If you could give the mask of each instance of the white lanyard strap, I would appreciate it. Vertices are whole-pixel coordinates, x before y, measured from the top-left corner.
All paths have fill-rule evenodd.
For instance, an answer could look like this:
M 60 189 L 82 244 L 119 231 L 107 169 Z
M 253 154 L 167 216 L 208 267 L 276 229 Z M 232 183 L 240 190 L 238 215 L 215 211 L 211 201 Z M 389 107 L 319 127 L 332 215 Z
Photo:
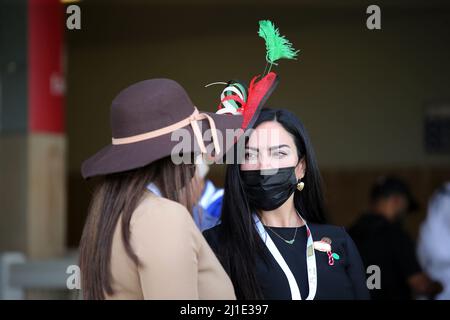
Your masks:
M 253 216 L 257 231 L 270 252 L 280 266 L 288 281 L 291 293 L 292 300 L 302 300 L 300 290 L 293 274 L 280 252 L 264 228 L 258 216 L 254 213 Z M 306 227 L 307 233 L 306 255 L 308 279 L 309 293 L 306 300 L 313 300 L 316 294 L 317 288 L 317 269 L 312 235 L 306 221 L 299 215 Z

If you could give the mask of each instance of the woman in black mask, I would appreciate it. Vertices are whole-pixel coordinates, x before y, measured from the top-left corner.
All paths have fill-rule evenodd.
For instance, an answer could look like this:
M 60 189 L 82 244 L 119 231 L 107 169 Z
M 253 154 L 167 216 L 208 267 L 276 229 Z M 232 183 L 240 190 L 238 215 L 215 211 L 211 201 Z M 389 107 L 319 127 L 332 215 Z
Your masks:
M 314 152 L 305 129 L 296 116 L 287 110 L 264 109 L 255 123 L 253 131 L 246 136 L 244 156 L 238 149 L 239 144 L 236 145 L 234 162 L 227 167 L 221 224 L 204 232 L 205 237 L 228 273 L 234 285 L 238 299 L 369 299 L 362 262 L 354 243 L 343 228 L 324 224 L 324 208 L 320 173 L 316 163 Z

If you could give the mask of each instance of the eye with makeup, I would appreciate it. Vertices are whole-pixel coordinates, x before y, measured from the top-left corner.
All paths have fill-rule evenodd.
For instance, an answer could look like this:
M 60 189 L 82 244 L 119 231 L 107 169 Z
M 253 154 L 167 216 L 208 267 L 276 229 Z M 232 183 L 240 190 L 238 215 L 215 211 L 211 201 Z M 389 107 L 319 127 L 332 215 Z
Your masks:
M 256 160 L 258 156 L 258 154 L 256 152 L 252 151 L 246 150 L 245 154 L 244 157 L 245 155 L 245 160 L 247 161 Z
M 268 149 L 271 151 L 271 156 L 272 158 L 281 159 L 289 155 L 290 151 L 290 147 L 287 145 L 280 145 L 278 146 L 274 146 Z
M 282 159 L 290 155 L 290 147 L 286 145 L 280 145 L 278 146 L 274 146 L 270 147 L 268 151 L 268 155 L 273 159 Z M 246 149 L 244 156 L 247 163 L 258 160 L 259 152 L 255 149 L 250 147 Z
M 289 154 L 287 151 L 282 151 L 278 150 L 273 152 L 272 153 L 272 157 L 274 158 L 281 159 L 285 157 Z

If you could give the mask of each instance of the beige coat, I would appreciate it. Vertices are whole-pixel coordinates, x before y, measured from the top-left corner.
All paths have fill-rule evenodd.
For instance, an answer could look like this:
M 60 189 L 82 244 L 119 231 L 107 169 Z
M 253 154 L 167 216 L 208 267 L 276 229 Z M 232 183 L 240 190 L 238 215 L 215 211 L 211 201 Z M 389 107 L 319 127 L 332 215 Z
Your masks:
M 231 281 L 184 206 L 165 198 L 159 197 L 147 191 L 142 201 L 133 213 L 130 224 L 130 243 L 141 264 L 139 267 L 129 258 L 125 251 L 121 235 L 121 221 L 118 222 L 113 239 L 111 260 L 112 282 L 114 294 L 105 298 L 110 299 L 235 299 L 235 294 Z

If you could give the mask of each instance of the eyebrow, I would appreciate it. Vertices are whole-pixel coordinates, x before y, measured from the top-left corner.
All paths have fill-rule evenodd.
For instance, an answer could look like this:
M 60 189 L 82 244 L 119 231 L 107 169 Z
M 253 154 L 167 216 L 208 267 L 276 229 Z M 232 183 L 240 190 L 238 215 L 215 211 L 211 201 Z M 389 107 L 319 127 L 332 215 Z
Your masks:
M 283 145 L 280 145 L 269 147 L 270 152 L 271 151 L 275 149 L 279 149 L 285 147 L 290 148 L 290 146 L 285 144 L 281 144 Z M 258 153 L 259 149 L 257 148 L 251 147 L 247 147 L 245 148 L 250 150 L 257 151 Z
M 290 146 L 285 144 L 281 144 L 283 145 L 273 146 L 268 149 L 271 151 L 274 149 L 280 149 L 284 147 L 290 148 Z

